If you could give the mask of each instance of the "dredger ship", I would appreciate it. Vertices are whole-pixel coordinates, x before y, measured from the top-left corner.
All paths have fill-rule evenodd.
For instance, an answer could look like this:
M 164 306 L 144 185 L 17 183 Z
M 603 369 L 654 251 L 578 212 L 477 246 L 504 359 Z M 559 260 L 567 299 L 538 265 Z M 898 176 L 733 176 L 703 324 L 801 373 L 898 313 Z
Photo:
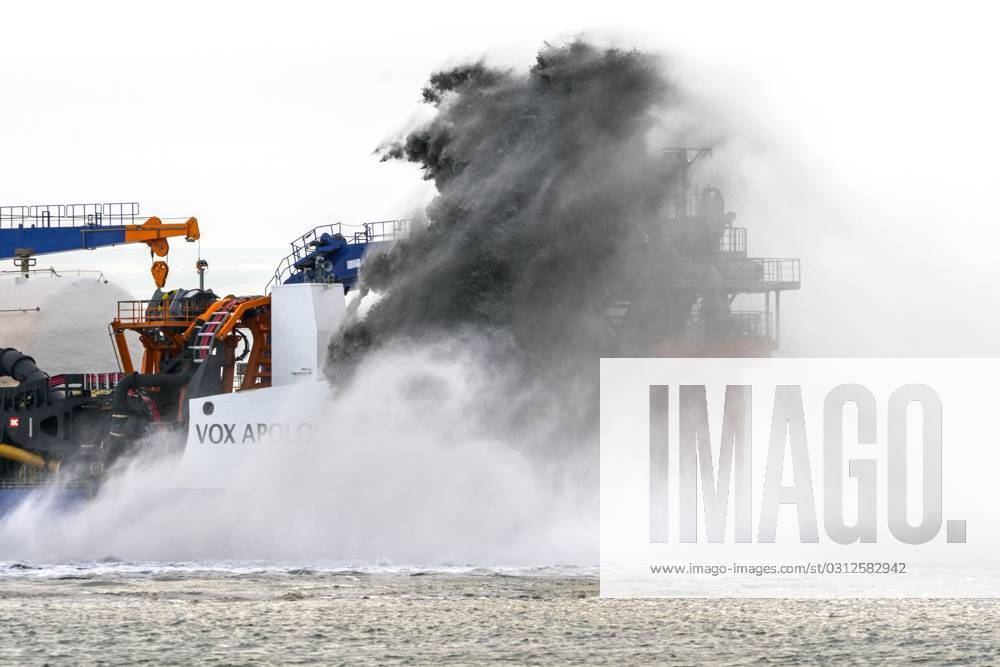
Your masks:
M 169 238 L 197 241 L 201 233 L 196 218 L 172 222 L 141 216 L 136 203 L 0 207 L 0 257 L 16 261 L 14 289 L 31 282 L 36 255 L 133 243 L 147 244 L 154 259 L 151 271 L 157 289 L 148 300 L 120 300 L 107 328 L 119 367 L 71 373 L 38 366 L 28 350 L 0 346 L 0 374 L 10 386 L 0 388 L 0 514 L 42 490 L 58 502 L 72 502 L 93 495 L 116 463 L 169 434 L 185 445 L 180 465 L 188 471 L 187 484 L 217 486 L 216 474 L 250 447 L 310 439 L 329 389 L 322 375 L 329 341 L 347 316 L 349 299 L 356 297 L 365 256 L 395 242 L 409 231 L 408 220 L 370 222 L 354 227 L 337 224 L 318 226 L 295 240 L 261 295 L 220 294 L 204 285 L 206 262 L 198 260 L 198 288 L 167 290 Z M 676 149 L 667 154 L 674 162 L 674 194 L 663 226 L 664 236 L 684 260 L 673 266 L 667 283 L 611 290 L 604 315 L 618 345 L 608 356 L 768 356 L 779 346 L 780 294 L 800 287 L 799 259 L 748 257 L 746 228 L 736 226 L 717 188 L 694 189 L 688 185 L 688 169 L 706 150 Z M 756 309 L 738 310 L 735 303 L 752 298 L 758 301 Z M 309 418 L 282 420 L 288 406 Z M 663 316 L 669 306 L 675 315 Z

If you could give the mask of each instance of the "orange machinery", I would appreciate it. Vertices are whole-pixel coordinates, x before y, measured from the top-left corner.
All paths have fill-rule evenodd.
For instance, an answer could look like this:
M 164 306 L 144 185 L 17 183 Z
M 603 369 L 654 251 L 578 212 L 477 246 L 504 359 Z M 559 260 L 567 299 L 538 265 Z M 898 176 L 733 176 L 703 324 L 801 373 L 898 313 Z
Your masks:
M 124 373 L 140 372 L 146 374 L 161 373 L 163 362 L 176 359 L 189 350 L 194 364 L 203 363 L 217 346 L 221 350 L 221 390 L 227 392 L 271 386 L 270 296 L 237 297 L 230 295 L 218 299 L 208 290 L 178 290 L 164 293 L 158 292 L 151 301 L 119 301 L 117 316 L 109 326 Z M 136 331 L 144 351 L 137 370 L 125 338 L 128 331 Z M 237 363 L 245 359 L 247 364 L 238 374 Z M 237 355 L 242 342 L 244 350 Z

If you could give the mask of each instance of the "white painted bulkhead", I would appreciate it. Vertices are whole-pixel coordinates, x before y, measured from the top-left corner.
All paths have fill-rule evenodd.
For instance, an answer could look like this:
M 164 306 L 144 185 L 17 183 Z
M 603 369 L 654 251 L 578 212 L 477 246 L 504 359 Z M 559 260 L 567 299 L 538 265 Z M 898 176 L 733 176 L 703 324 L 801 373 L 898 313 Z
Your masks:
M 281 386 L 308 381 L 312 382 L 322 378 L 330 338 L 346 317 L 346 302 L 343 286 L 339 284 L 306 284 L 275 285 L 271 293 L 272 369 L 272 385 Z

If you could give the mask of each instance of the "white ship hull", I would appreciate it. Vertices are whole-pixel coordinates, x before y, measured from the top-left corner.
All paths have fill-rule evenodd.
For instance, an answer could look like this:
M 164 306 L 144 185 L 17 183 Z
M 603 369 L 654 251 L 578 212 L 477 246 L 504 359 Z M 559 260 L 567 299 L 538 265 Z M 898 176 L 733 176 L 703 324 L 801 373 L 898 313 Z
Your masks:
M 291 456 L 306 448 L 330 442 L 331 387 L 323 378 L 327 347 L 333 334 L 342 323 L 346 313 L 345 296 L 341 285 L 296 284 L 275 286 L 272 291 L 272 387 L 190 399 L 189 404 L 189 421 L 184 454 L 176 473 L 177 484 L 189 488 L 222 488 L 239 476 L 248 459 L 257 456 Z

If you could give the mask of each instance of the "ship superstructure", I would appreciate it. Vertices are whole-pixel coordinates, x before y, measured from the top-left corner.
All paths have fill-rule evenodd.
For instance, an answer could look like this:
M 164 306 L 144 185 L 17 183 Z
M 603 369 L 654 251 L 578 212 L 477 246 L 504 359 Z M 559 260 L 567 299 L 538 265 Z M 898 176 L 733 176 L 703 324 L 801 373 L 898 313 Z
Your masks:
M 281 423 L 274 415 L 291 405 L 295 414 L 321 413 L 330 389 L 322 378 L 329 342 L 347 316 L 347 293 L 356 289 L 366 254 L 408 233 L 407 220 L 388 220 L 351 227 L 339 224 L 317 227 L 292 242 L 290 254 L 283 259 L 261 295 L 221 295 L 204 286 L 205 261 L 198 261 L 199 288 L 164 290 L 165 272 L 152 268 L 157 288 L 150 300 L 120 300 L 109 327 L 120 368 L 73 374 L 48 374 L 21 350 L 0 349 L 0 372 L 17 384 L 0 390 L 0 488 L 23 488 L 57 481 L 92 494 L 116 460 L 150 444 L 152 435 L 173 434 L 184 443 L 183 468 L 198 473 L 220 471 L 245 452 L 229 446 L 303 437 L 316 426 L 308 419 Z M 704 151 L 670 150 L 673 195 L 662 223 L 649 228 L 643 240 L 648 259 L 628 288 L 612 289 L 604 315 L 614 336 L 606 356 L 767 356 L 779 346 L 781 293 L 801 286 L 798 259 L 749 257 L 746 228 L 736 226 L 719 189 L 691 187 L 689 169 Z M 71 236 L 85 248 L 122 242 L 147 242 L 154 254 L 166 255 L 166 236 L 198 237 L 195 219 L 167 228 L 155 217 L 142 222 L 110 216 L 76 219 L 73 207 L 57 209 L 64 214 L 57 226 L 36 226 L 47 220 L 42 209 L 8 206 L 0 223 L 0 249 L 7 248 L 25 273 L 31 257 L 49 251 L 66 250 Z M 752 297 L 763 303 L 753 310 L 734 308 L 734 302 Z M 128 339 L 138 340 L 142 354 L 134 357 Z M 24 227 L 30 217 L 36 227 Z
M 615 342 L 611 356 L 722 357 L 768 357 L 780 344 L 781 293 L 801 288 L 800 261 L 795 258 L 753 257 L 748 255 L 747 228 L 734 225 L 736 214 L 727 211 L 721 191 L 713 187 L 697 187 L 691 184 L 690 173 L 697 160 L 710 154 L 706 149 L 675 148 L 667 151 L 670 196 L 664 218 L 645 230 L 643 254 L 649 259 L 635 270 L 643 274 L 626 282 L 628 286 L 614 291 L 606 313 L 615 328 Z M 755 305 L 733 307 L 750 299 Z
M 74 491 L 95 489 L 113 463 L 152 437 L 169 432 L 183 437 L 191 423 L 190 408 L 201 398 L 245 395 L 288 385 L 319 382 L 328 342 L 345 315 L 345 294 L 356 284 L 362 256 L 374 246 L 390 242 L 406 229 L 405 221 L 366 223 L 352 230 L 339 224 L 318 227 L 292 242 L 292 252 L 281 264 L 264 295 L 219 295 L 203 285 L 207 263 L 200 259 L 196 267 L 201 282 L 199 288 L 164 290 L 160 273 L 153 271 L 157 287 L 150 300 L 120 300 L 108 329 L 118 361 L 119 369 L 96 369 L 94 373 L 48 374 L 27 354 L 12 348 L 0 349 L 0 374 L 15 385 L 0 388 L 0 489 L 19 490 L 44 486 L 56 480 Z M 33 279 L 25 261 L 34 255 L 64 250 L 67 225 L 35 228 L 30 254 L 17 255 L 21 282 Z M 85 238 L 100 224 L 85 218 L 76 231 Z M 168 231 L 189 238 L 196 221 Z M 31 207 L 7 207 L 11 210 L 36 211 Z M 25 238 L 19 222 L 17 243 Z M 132 354 L 137 339 L 142 354 Z M 121 240 L 107 236 L 108 246 Z M 145 232 L 155 225 L 135 226 Z M 254 400 L 268 400 L 262 392 Z M 133 237 L 125 242 L 148 240 Z

